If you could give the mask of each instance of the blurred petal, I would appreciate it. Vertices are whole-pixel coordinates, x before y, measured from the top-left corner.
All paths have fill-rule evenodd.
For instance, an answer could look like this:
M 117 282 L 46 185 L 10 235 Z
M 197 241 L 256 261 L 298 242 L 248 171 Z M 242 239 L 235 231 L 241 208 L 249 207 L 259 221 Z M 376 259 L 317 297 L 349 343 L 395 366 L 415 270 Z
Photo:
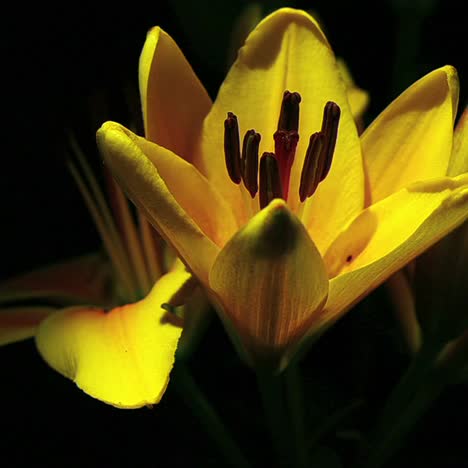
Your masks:
M 457 107 L 459 86 L 456 72 L 453 67 L 447 66 L 430 73 L 411 86 L 382 112 L 362 135 L 362 147 L 368 186 L 368 204 L 375 203 L 414 182 L 444 176 L 447 172 L 452 146 L 453 125 Z
M 39 324 L 51 314 L 57 311 L 57 308 L 48 307 L 21 306 L 17 307 L 0 308 L 0 345 L 5 345 L 33 337 Z
M 141 209 L 163 237 L 176 249 L 181 257 L 201 280 L 206 279 L 212 263 L 219 250 L 215 242 L 221 242 L 220 236 L 227 235 L 227 230 L 234 228 L 230 222 L 232 218 L 228 210 L 223 208 L 223 202 L 194 167 L 167 150 L 137 137 L 126 129 L 115 123 L 107 122 L 98 132 L 98 144 L 104 159 L 119 183 L 136 205 Z
M 468 218 L 468 175 L 455 179 L 443 178 L 429 182 L 415 184 L 385 199 L 364 211 L 333 244 L 324 259 L 331 277 L 329 299 L 321 317 L 322 324 L 334 321 L 366 294 L 378 286 L 390 276 L 462 223 Z
M 141 301 L 113 309 L 107 312 L 97 308 L 70 308 L 51 316 L 40 325 L 36 337 L 37 346 L 44 359 L 58 372 L 75 381 L 78 387 L 93 397 L 120 408 L 135 408 L 159 402 L 167 386 L 174 359 L 178 341 L 182 331 L 178 317 L 167 312 L 160 305 L 170 302 L 191 278 L 190 274 L 185 271 L 175 271 L 162 276 L 147 297 Z
M 450 176 L 454 176 L 468 172 L 468 106 L 461 116 L 455 129 L 452 153 L 447 174 Z
M 248 35 L 262 19 L 263 15 L 262 11 L 263 9 L 261 5 L 257 3 L 251 3 L 243 7 L 234 22 L 232 28 L 228 52 L 228 58 L 227 63 L 229 68 L 236 59 L 238 51 L 244 43 Z
M 169 35 L 157 26 L 149 31 L 145 44 L 140 57 L 139 72 L 140 90 L 144 119 L 146 138 L 174 152 L 188 161 L 192 161 L 194 144 L 200 132 L 204 118 L 207 114 L 211 106 L 211 101 L 206 91 L 177 45 Z
M 468 220 L 442 239 L 413 262 L 415 267 L 414 278 L 412 285 L 416 301 L 416 308 L 418 319 L 425 336 L 437 337 L 441 340 L 449 341 L 459 337 L 468 326 Z
M 289 202 L 294 210 L 299 202 L 299 184 L 301 171 L 310 134 L 320 129 L 324 105 L 329 100 L 335 101 L 341 108 L 342 114 L 335 158 L 330 174 L 316 195 L 317 203 L 312 215 L 320 228 L 317 235 L 325 234 L 347 221 L 363 207 L 363 177 L 360 145 L 352 115 L 348 105 L 344 84 L 340 76 L 334 55 L 325 37 L 314 19 L 304 12 L 285 8 L 275 12 L 260 22 L 247 39 L 221 88 L 204 125 L 200 157 L 206 158 L 198 165 L 239 214 L 242 210 L 242 200 L 236 186 L 230 182 L 223 160 L 219 155 L 223 147 L 223 122 L 229 110 L 237 115 L 242 137 L 249 128 L 261 133 L 260 152 L 274 150 L 273 135 L 277 128 L 284 90 L 301 93 L 300 138 L 293 167 Z
M 89 303 L 102 305 L 109 304 L 113 299 L 113 280 L 109 262 L 104 254 L 97 253 L 87 255 L 39 269 L 8 280 L 0 285 L 0 303 L 12 302 L 22 300 L 39 299 L 50 300 L 61 305 L 65 305 Z
M 237 233 L 219 254 L 210 273 L 210 286 L 218 297 L 223 309 L 240 335 L 244 344 L 256 358 L 281 352 L 287 346 L 302 336 L 306 331 L 316 312 L 320 310 L 326 300 L 328 289 L 328 281 L 321 257 L 302 224 L 288 208 L 282 200 L 274 200 L 270 205 L 252 218 L 246 226 Z
M 416 312 L 414 293 L 406 276 L 404 270 L 400 270 L 390 277 L 385 284 L 389 292 L 390 299 L 397 319 L 400 325 L 403 338 L 408 347 L 409 351 L 413 354 L 417 353 L 421 347 L 422 339 L 422 335 Z
M 361 119 L 369 104 L 369 96 L 367 92 L 357 87 L 348 68 L 346 64 L 343 60 L 338 58 L 337 63 L 342 77 L 346 87 L 347 95 L 352 114 L 355 120 Z

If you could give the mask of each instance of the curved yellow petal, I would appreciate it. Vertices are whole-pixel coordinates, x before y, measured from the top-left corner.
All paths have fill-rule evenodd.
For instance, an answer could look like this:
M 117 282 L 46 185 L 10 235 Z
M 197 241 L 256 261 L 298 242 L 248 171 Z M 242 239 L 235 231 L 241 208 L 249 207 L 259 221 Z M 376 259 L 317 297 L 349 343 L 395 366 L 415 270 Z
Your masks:
M 368 187 L 367 202 L 372 204 L 388 196 L 413 182 L 424 180 L 435 177 L 446 175 L 451 153 L 454 119 L 456 114 L 458 98 L 458 79 L 454 67 L 446 66 L 430 73 L 415 83 L 402 94 L 381 113 L 362 135 L 362 147 Z
M 430 182 L 415 184 L 385 199 L 364 211 L 334 243 L 325 257 L 325 261 L 331 277 L 329 298 L 320 321 L 322 325 L 334 321 L 353 305 L 390 276 L 462 223 L 468 218 L 468 175 L 454 179 L 444 178 Z
M 260 22 L 247 39 L 220 89 L 212 108 L 204 123 L 200 157 L 205 158 L 196 165 L 203 168 L 203 172 L 234 207 L 237 213 L 242 211 L 238 189 L 230 181 L 222 158 L 223 138 L 223 122 L 229 110 L 238 116 L 241 138 L 249 128 L 261 133 L 260 152 L 274 150 L 273 135 L 277 128 L 284 90 L 297 91 L 302 95 L 299 127 L 300 137 L 291 178 L 290 203 L 294 210 L 299 200 L 298 191 L 301 171 L 310 134 L 320 129 L 324 105 L 330 99 L 341 106 L 342 115 L 335 160 L 326 182 L 322 184 L 321 193 L 316 193 L 317 203 L 312 215 L 321 228 L 320 233 L 332 230 L 357 213 L 363 207 L 363 175 L 359 141 L 352 115 L 349 109 L 346 93 L 332 50 L 315 20 L 305 12 L 288 8 L 284 8 L 273 13 Z
M 210 286 L 218 298 L 223 309 L 254 359 L 270 359 L 275 360 L 286 347 L 299 339 L 307 330 L 316 313 L 320 310 L 326 300 L 328 289 L 328 281 L 321 256 L 301 223 L 282 200 L 274 200 L 270 205 L 253 217 L 246 226 L 237 233 L 219 254 L 210 273 Z
M 51 300 L 55 304 L 68 305 L 90 303 L 103 305 L 111 303 L 115 292 L 110 264 L 106 257 L 103 253 L 94 253 L 44 267 L 8 280 L 0 284 L 0 303 L 9 303 L 22 300 L 39 299 Z
M 140 93 L 143 111 L 146 138 L 174 152 L 188 161 L 192 160 L 194 152 L 194 144 L 200 132 L 203 120 L 211 106 L 211 100 L 206 91 L 177 45 L 169 35 L 157 26 L 149 31 L 139 62 L 139 77 Z
M 213 261 L 219 250 L 216 244 L 222 242 L 222 236 L 227 235 L 227 230 L 233 228 L 229 221 L 233 219 L 227 209 L 223 209 L 223 203 L 207 182 L 192 165 L 163 148 L 145 141 L 118 124 L 107 122 L 98 132 L 98 144 L 105 161 L 121 186 L 137 206 L 141 209 L 163 237 L 176 249 L 182 259 L 201 280 L 207 280 L 207 275 Z
M 468 107 L 466 107 L 458 122 L 454 132 L 453 147 L 449 167 L 447 173 L 450 176 L 454 176 L 468 172 Z
M 52 307 L 26 306 L 19 306 L 17 307 L 10 307 L 0 308 L 0 346 L 20 341 L 34 336 L 38 325 L 50 315 L 58 310 Z
M 36 343 L 39 351 L 48 364 L 63 375 L 73 380 L 79 388 L 91 396 L 119 408 L 135 408 L 159 402 L 166 389 L 173 364 L 178 341 L 182 331 L 180 319 L 164 310 L 160 305 L 169 302 L 186 283 L 191 280 L 190 274 L 184 271 L 175 271 L 165 275 L 157 282 L 148 296 L 142 301 L 113 309 L 107 312 L 97 308 L 70 308 L 51 316 L 40 325 L 36 335 Z

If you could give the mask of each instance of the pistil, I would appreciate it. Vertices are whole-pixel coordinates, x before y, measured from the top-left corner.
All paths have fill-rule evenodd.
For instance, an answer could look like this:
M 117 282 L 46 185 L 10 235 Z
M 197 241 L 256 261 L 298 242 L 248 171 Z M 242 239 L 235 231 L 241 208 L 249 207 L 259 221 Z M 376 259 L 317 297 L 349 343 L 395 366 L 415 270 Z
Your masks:
M 287 200 L 289 191 L 290 175 L 296 151 L 296 149 L 299 138 L 297 131 L 287 131 L 279 130 L 274 134 L 275 146 L 275 155 L 278 162 L 279 171 L 284 194 L 284 199 Z
M 277 130 L 274 135 L 275 147 L 275 154 L 278 164 L 284 199 L 287 200 L 289 191 L 290 174 L 294 159 L 299 138 L 298 130 L 299 124 L 299 105 L 301 101 L 300 93 L 285 91 L 283 97 Z

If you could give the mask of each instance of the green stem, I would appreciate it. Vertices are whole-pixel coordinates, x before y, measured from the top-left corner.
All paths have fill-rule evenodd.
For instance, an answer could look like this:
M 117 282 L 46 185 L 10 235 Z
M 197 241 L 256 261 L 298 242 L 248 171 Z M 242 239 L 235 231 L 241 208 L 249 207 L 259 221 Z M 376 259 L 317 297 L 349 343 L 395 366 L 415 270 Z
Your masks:
M 421 415 L 437 397 L 444 387 L 444 383 L 435 380 L 434 365 L 436 357 L 440 351 L 440 344 L 436 342 L 429 343 L 420 350 L 406 372 L 388 399 L 377 427 L 374 431 L 375 435 L 372 439 L 371 450 L 364 468 L 378 468 L 388 461 L 393 454 L 399 449 L 404 438 L 409 432 Z
M 442 383 L 433 381 L 432 384 L 422 385 L 408 404 L 406 408 L 402 409 L 391 425 L 387 426 L 386 431 L 382 438 L 372 447 L 372 451 L 367 461 L 366 468 L 379 468 L 389 461 L 402 444 L 404 439 L 431 404 L 441 393 L 445 385 Z
M 292 441 L 294 449 L 294 453 L 297 459 L 297 466 L 300 468 L 305 468 L 309 467 L 307 449 L 305 438 L 305 420 L 304 399 L 299 366 L 297 362 L 290 364 L 285 372 L 285 379 L 287 403 L 292 425 Z
M 424 345 L 414 358 L 410 365 L 398 384 L 395 388 L 387 401 L 381 417 L 380 426 L 385 427 L 388 422 L 394 419 L 400 409 L 406 407 L 421 383 L 431 371 L 437 356 L 441 349 L 439 343 Z
M 181 398 L 187 405 L 216 445 L 219 451 L 224 457 L 227 466 L 234 468 L 247 468 L 251 466 L 242 454 L 221 420 L 201 390 L 196 383 L 191 374 L 183 363 L 178 362 L 174 368 L 171 375 L 171 380 L 174 385 L 177 392 Z
M 257 369 L 257 382 L 262 402 L 265 415 L 269 428 L 274 448 L 278 457 L 276 465 L 286 467 L 291 466 L 289 458 L 291 454 L 289 441 L 290 437 L 288 433 L 289 428 L 284 399 L 281 376 L 272 374 L 268 371 Z
M 363 400 L 359 400 L 351 403 L 345 407 L 340 409 L 326 417 L 326 421 L 319 427 L 318 427 L 311 433 L 309 435 L 307 442 L 309 446 L 313 446 L 318 444 L 322 438 L 335 429 L 336 429 L 339 423 L 344 420 L 355 411 L 359 408 L 363 406 L 364 402 Z

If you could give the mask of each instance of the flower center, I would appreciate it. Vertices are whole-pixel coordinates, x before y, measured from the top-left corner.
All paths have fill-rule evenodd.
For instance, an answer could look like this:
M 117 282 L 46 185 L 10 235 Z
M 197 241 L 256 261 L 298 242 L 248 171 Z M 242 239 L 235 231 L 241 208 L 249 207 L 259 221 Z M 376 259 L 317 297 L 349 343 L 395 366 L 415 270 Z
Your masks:
M 239 132 L 239 125 L 236 115 L 229 112 L 224 123 L 224 147 L 226 166 L 230 178 L 236 184 L 243 183 L 253 200 L 258 192 L 260 209 L 264 208 L 275 198 L 282 198 L 287 201 L 290 187 L 290 176 L 299 138 L 299 105 L 302 97 L 296 92 L 284 91 L 277 129 L 273 136 L 274 142 L 274 152 L 264 152 L 259 161 L 259 144 L 262 136 L 253 129 L 247 131 L 244 137 L 241 151 Z M 340 115 L 340 107 L 335 103 L 329 100 L 324 107 L 321 130 L 310 136 L 309 144 L 307 149 L 301 174 L 299 189 L 299 196 L 301 203 L 314 194 L 319 184 L 326 178 L 331 166 L 337 138 Z

